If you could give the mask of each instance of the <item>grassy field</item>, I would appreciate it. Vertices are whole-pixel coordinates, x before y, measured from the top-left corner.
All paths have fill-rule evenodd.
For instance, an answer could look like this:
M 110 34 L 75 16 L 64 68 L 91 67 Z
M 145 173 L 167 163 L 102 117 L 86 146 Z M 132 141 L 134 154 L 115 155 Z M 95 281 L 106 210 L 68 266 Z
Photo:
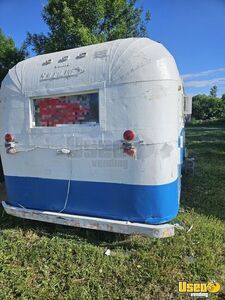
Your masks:
M 108 299 L 174 299 L 192 299 L 189 295 L 181 296 L 178 292 L 178 280 L 195 281 L 206 281 L 214 279 L 225 287 L 225 127 L 217 124 L 209 124 L 203 128 L 198 126 L 187 129 L 187 142 L 190 156 L 195 158 L 196 162 L 194 175 L 183 175 L 183 184 L 181 212 L 174 222 L 178 222 L 184 229 L 177 229 L 175 237 L 159 240 L 136 236 L 129 237 L 120 235 L 65 227 L 23 220 L 8 216 L 1 211 L 0 226 L 0 299 Z M 210 295 L 210 299 L 225 299 L 225 289 L 217 295 Z M 106 249 L 111 249 L 111 256 L 103 255 Z

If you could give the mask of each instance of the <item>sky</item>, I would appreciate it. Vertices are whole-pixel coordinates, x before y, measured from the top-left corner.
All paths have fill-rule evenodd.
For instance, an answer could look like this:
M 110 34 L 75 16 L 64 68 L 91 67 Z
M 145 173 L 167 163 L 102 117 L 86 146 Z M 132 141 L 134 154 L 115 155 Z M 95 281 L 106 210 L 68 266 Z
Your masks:
M 178 68 L 184 79 L 186 93 L 192 95 L 202 93 L 208 94 L 213 85 L 218 85 L 218 95 L 225 93 L 225 0 L 139 0 L 139 5 L 143 5 L 145 10 L 149 9 L 151 14 L 151 20 L 148 26 L 148 36 L 152 39 L 161 42 L 171 53 L 175 58 Z M 14 39 L 17 47 L 20 47 L 26 37 L 26 32 L 37 33 L 47 33 L 48 29 L 41 17 L 41 10 L 48 0 L 0 0 L 0 25 L 5 35 L 10 36 Z

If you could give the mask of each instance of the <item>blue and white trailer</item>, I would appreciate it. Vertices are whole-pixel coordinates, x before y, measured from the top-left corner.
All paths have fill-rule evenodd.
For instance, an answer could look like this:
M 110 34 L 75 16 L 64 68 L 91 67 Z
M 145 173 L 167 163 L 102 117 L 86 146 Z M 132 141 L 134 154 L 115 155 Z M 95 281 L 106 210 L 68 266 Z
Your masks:
M 7 213 L 25 218 L 70 225 L 126 233 L 146 233 L 152 236 L 160 237 L 174 235 L 173 226 L 165 223 L 175 218 L 179 208 L 181 169 L 183 160 L 184 138 L 184 96 L 183 85 L 174 59 L 164 46 L 147 38 L 128 38 L 29 58 L 19 63 L 9 71 L 2 83 L 0 98 L 0 148 L 8 197 L 3 205 Z

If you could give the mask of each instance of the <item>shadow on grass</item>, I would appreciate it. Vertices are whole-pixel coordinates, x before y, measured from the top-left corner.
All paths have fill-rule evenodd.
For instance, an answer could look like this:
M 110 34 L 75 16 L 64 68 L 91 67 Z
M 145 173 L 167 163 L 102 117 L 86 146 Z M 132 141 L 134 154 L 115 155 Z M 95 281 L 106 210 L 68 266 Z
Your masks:
M 54 238 L 61 238 L 65 240 L 81 243 L 88 243 L 100 247 L 104 249 L 116 250 L 121 249 L 128 251 L 133 251 L 140 250 L 149 249 L 149 246 L 153 247 L 155 245 L 173 243 L 173 239 L 151 239 L 147 236 L 139 235 L 128 235 L 97 230 L 86 229 L 67 226 L 31 220 L 18 218 L 13 216 L 7 215 L 4 211 L 0 206 L 0 235 L 2 230 L 20 230 L 25 238 L 31 232 L 33 233 L 41 238 L 53 239 Z
M 29 231 L 33 231 L 36 235 L 41 236 L 45 236 L 51 238 L 56 237 L 54 236 L 60 237 L 71 240 L 78 240 L 82 239 L 96 245 L 99 245 L 103 243 L 108 243 L 110 244 L 116 241 L 121 241 L 125 240 L 129 237 L 126 235 L 115 233 L 89 229 L 79 228 L 62 225 L 31 220 L 25 219 L 20 218 L 8 215 L 1 206 L 0 208 L 0 230 L 9 229 L 22 229 L 25 235 Z

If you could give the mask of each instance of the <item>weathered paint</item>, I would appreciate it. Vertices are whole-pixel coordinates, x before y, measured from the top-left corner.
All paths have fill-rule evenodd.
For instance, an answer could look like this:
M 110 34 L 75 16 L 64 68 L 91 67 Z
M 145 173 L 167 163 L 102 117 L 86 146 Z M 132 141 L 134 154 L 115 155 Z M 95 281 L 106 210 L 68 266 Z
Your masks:
M 146 38 L 130 38 L 38 56 L 24 61 L 10 70 L 2 84 L 0 110 L 0 148 L 9 196 L 7 202 L 15 206 L 19 204 L 26 208 L 43 210 L 40 190 L 44 187 L 37 184 L 40 180 L 57 183 L 51 190 L 49 184 L 48 197 L 44 198 L 46 210 L 56 210 L 60 207 L 70 215 L 83 211 L 85 215 L 98 216 L 145 223 L 160 223 L 168 221 L 175 217 L 178 210 L 181 148 L 178 144 L 181 130 L 184 126 L 183 105 L 183 92 L 182 83 L 174 59 L 162 45 Z M 33 127 L 32 118 L 32 99 L 40 97 L 78 94 L 97 90 L 99 94 L 99 124 L 79 124 L 57 127 Z M 123 132 L 128 129 L 134 130 L 136 136 L 134 144 L 136 151 L 134 156 L 129 156 L 123 152 Z M 17 152 L 13 155 L 7 154 L 4 143 L 5 132 L 12 132 L 16 141 L 15 147 Z M 59 207 L 52 194 L 62 194 Z M 156 193 L 152 190 L 162 191 L 164 186 L 173 186 L 167 193 L 161 192 Z M 86 188 L 91 184 L 97 187 L 89 191 L 89 199 L 86 195 Z M 30 182 L 21 187 L 16 181 Z M 57 189 L 58 185 L 62 186 L 61 193 Z M 102 187 L 113 185 L 109 190 Z M 77 190 L 77 186 L 85 187 Z M 34 178 L 36 183 L 32 183 Z M 38 196 L 40 201 L 38 206 Z
M 129 235 L 133 234 L 146 235 L 153 238 L 163 238 L 170 237 L 174 236 L 174 226 L 170 224 L 154 225 L 127 222 L 109 219 L 89 217 L 85 216 L 67 214 L 50 212 L 46 211 L 41 211 L 19 208 L 12 207 L 3 202 L 3 206 L 6 212 L 17 217 L 21 217 L 26 219 L 30 219 L 52 223 L 71 226 L 112 232 L 116 233 L 129 234 Z

